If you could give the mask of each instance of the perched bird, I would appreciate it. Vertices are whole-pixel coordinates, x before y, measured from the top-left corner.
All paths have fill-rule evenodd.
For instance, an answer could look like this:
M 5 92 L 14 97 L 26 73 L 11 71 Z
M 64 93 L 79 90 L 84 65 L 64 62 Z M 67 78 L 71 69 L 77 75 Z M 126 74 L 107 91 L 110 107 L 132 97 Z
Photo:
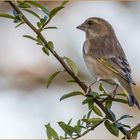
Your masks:
M 131 76 L 131 69 L 121 45 L 118 40 L 112 27 L 110 23 L 109 23 L 105 20 L 101 18 L 96 17 L 92 17 L 90 18 L 89 18 L 83 23 L 79 26 L 77 28 L 85 32 L 86 34 L 86 39 L 83 46 L 83 56 L 86 64 L 88 68 L 92 75 L 96 76 L 97 81 L 100 80 L 106 81 L 110 83 L 115 84 L 121 87 L 126 94 L 128 98 L 128 103 L 131 107 L 132 106 L 136 105 L 140 111 L 140 106 L 132 91 L 131 84 L 135 84 Z

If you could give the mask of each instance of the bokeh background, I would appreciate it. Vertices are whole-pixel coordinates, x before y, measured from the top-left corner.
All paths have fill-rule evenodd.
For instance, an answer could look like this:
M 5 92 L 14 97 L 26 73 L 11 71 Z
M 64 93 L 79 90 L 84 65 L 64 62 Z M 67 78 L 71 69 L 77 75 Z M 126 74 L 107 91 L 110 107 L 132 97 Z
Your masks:
M 7 19 L 0 18 L 0 138 L 11 138 L 15 139 L 22 138 L 36 138 L 41 139 L 46 138 L 44 123 L 45 124 L 49 122 L 61 135 L 62 133 L 57 124 L 57 121 L 67 121 L 73 117 L 73 123 L 87 113 L 87 108 L 80 104 L 84 98 L 76 97 L 60 102 L 59 99 L 62 95 L 74 90 L 79 90 L 79 87 L 66 83 L 66 79 L 71 78 L 66 74 L 60 74 L 48 90 L 46 87 L 46 80 L 51 73 L 62 69 L 61 65 L 57 62 L 53 56 L 47 57 L 42 51 L 40 47 L 35 45 L 33 41 L 23 38 L 22 35 L 26 34 L 35 35 L 29 28 L 24 25 L 18 28 L 14 28 L 15 24 L 11 21 Z M 70 1 L 64 9 L 51 21 L 50 25 L 59 27 L 57 30 L 49 30 L 44 33 L 46 39 L 54 41 L 55 48 L 60 55 L 70 57 L 75 61 L 79 68 L 82 79 L 90 83 L 94 80 L 89 73 L 83 61 L 82 54 L 82 47 L 85 37 L 84 33 L 76 29 L 75 27 L 82 23 L 86 19 L 93 16 L 104 18 L 111 23 L 126 53 L 128 61 L 129 61 L 132 69 L 132 74 L 134 79 L 137 84 L 133 89 L 137 98 L 140 102 L 140 60 L 140 45 L 139 41 L 140 33 L 140 2 L 136 1 L 105 1 L 94 1 L 85 0 L 81 1 Z M 134 119 L 127 119 L 123 122 L 134 126 L 140 122 L 140 112 L 135 108 L 131 108 L 125 105 L 114 103 L 112 109 L 118 117 L 124 114 L 134 115 Z M 90 133 L 83 137 L 85 139 L 113 139 L 116 137 L 112 136 L 101 124 L 95 131 Z M 12 13 L 12 8 L 6 3 L 0 1 L 0 13 Z M 50 9 L 60 4 L 60 1 L 46 1 L 42 3 L 47 5 Z M 36 20 L 29 15 L 26 14 L 33 24 Z

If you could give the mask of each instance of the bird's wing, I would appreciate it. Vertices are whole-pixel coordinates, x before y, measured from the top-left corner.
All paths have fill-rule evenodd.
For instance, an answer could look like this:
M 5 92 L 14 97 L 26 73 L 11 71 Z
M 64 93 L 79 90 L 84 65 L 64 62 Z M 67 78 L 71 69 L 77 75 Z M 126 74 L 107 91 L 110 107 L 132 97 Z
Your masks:
M 128 63 L 126 63 L 127 61 L 125 58 L 121 57 L 113 57 L 108 59 L 100 58 L 97 59 L 99 63 L 101 63 L 106 67 L 112 71 L 114 73 L 120 76 L 124 79 L 128 81 L 130 83 L 135 84 L 132 79 L 131 75 L 131 71 L 130 67 Z
M 113 72 L 116 74 L 120 75 L 122 78 L 126 80 L 130 83 L 131 83 L 135 84 L 132 79 L 131 74 L 131 69 L 129 64 L 127 60 L 124 52 L 121 46 L 116 37 L 110 36 L 106 36 L 102 37 L 99 37 L 95 39 L 90 39 L 91 50 L 90 52 L 93 52 L 92 55 L 94 57 L 101 63 L 107 67 Z

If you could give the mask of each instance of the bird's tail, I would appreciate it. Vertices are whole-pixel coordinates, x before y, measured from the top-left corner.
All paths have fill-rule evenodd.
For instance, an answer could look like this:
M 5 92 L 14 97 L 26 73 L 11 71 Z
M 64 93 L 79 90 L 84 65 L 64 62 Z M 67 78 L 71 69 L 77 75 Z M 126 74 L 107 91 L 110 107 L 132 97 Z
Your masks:
M 137 107 L 140 111 L 140 106 L 137 100 L 132 91 L 131 84 L 126 81 L 123 79 L 119 77 L 119 80 L 120 84 L 122 87 L 124 91 L 127 95 L 128 99 L 128 102 L 129 106 L 137 106 Z
M 128 95 L 128 103 L 131 107 L 132 106 L 136 105 L 139 110 L 140 110 L 140 106 L 136 98 L 133 94 L 131 90 L 131 93 L 129 90 Z

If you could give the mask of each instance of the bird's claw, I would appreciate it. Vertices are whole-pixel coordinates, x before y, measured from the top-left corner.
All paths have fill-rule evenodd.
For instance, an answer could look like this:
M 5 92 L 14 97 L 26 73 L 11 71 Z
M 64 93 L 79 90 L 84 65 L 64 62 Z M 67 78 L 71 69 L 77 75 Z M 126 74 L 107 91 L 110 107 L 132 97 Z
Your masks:
M 115 97 L 118 87 L 118 85 L 116 85 L 115 89 L 111 92 L 109 94 L 110 97 L 113 98 Z
M 85 91 L 85 95 L 88 95 L 90 93 L 91 89 L 92 86 L 96 83 L 98 82 L 96 81 L 92 83 L 87 87 L 86 93 Z

